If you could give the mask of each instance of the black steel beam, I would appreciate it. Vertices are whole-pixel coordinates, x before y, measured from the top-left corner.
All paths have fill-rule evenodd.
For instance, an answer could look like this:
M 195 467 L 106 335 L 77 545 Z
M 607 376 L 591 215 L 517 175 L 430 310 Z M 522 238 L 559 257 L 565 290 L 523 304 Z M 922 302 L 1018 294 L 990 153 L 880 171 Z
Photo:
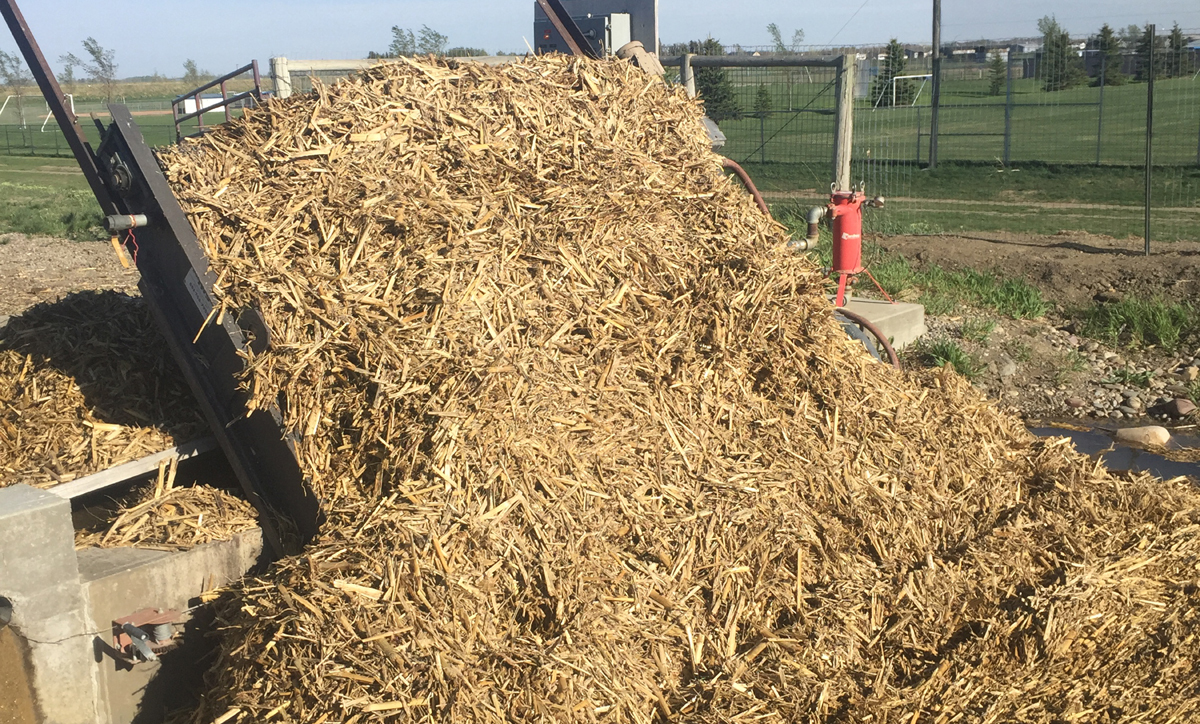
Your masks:
M 559 0 L 536 0 L 551 22 L 567 44 L 573 55 L 595 59 L 599 59 L 592 46 L 569 13 Z

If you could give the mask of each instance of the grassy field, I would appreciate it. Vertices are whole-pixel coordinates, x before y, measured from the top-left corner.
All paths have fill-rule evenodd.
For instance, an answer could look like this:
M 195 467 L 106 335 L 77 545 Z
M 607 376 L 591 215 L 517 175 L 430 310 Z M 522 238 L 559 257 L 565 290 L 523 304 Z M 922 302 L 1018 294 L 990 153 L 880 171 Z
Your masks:
M 104 238 L 99 209 L 83 176 L 73 160 L 49 158 L 0 157 L 0 234 L 13 232 L 82 240 Z

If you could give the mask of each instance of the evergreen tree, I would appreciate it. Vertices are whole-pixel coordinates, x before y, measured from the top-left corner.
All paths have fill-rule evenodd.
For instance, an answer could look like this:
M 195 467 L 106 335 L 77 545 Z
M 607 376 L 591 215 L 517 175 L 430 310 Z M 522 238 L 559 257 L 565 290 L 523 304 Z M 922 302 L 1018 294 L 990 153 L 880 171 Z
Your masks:
M 1001 54 L 1000 50 L 996 48 L 993 52 L 992 58 L 989 63 L 989 94 L 993 96 L 999 96 L 1005 90 L 1007 83 L 1007 64 Z
M 1101 65 L 1097 66 L 1096 78 L 1092 85 L 1099 86 L 1103 80 L 1103 84 L 1107 86 L 1115 86 L 1124 84 L 1128 78 L 1122 71 L 1124 57 L 1122 51 L 1122 45 L 1114 30 L 1108 24 L 1104 24 L 1096 36 L 1091 39 L 1090 44 L 1093 49 L 1098 51 L 1101 56 Z
M 1140 81 L 1148 81 L 1153 73 L 1154 79 L 1162 78 L 1167 65 L 1167 58 L 1165 38 L 1152 34 L 1151 28 L 1148 24 L 1144 29 L 1136 47 L 1136 53 L 1138 60 L 1138 67 L 1136 77 Z M 1153 69 L 1151 69 L 1151 48 L 1153 48 Z
M 738 102 L 731 82 L 725 68 L 696 68 L 693 70 L 697 94 L 704 103 L 706 113 L 712 121 L 737 120 L 743 118 L 744 114 Z M 724 46 L 717 40 L 710 37 L 705 40 L 673 44 L 666 47 L 665 55 L 669 57 L 687 54 L 718 56 L 726 55 Z
M 894 37 L 887 47 L 884 58 L 871 90 L 871 97 L 875 107 L 884 106 L 906 106 L 912 102 L 914 95 L 914 86 L 910 80 L 892 81 L 898 77 L 904 75 L 907 63 L 903 48 Z
M 771 93 L 765 84 L 760 84 L 757 91 L 754 108 L 754 116 L 761 119 L 769 116 L 772 110 L 773 104 Z
M 1190 73 L 1190 66 L 1186 41 L 1179 24 L 1175 22 L 1169 35 L 1167 41 L 1168 56 L 1167 61 L 1167 75 L 1171 77 L 1177 77 Z
M 1080 84 L 1085 77 L 1081 61 L 1070 39 L 1069 33 L 1059 24 L 1054 16 L 1047 16 L 1038 21 L 1038 27 L 1043 36 L 1042 58 L 1040 67 L 1044 91 L 1058 91 L 1065 90 Z

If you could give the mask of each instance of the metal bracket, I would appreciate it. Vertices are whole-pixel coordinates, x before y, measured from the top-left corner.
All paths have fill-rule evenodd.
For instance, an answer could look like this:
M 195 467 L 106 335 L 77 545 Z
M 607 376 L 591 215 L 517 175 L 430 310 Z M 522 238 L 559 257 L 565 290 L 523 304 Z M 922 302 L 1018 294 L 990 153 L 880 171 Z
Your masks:
M 133 664 L 156 661 L 160 655 L 178 646 L 173 640 L 174 624 L 183 623 L 182 617 L 179 611 L 171 609 L 144 609 L 122 618 L 113 620 L 113 647 L 126 663 Z

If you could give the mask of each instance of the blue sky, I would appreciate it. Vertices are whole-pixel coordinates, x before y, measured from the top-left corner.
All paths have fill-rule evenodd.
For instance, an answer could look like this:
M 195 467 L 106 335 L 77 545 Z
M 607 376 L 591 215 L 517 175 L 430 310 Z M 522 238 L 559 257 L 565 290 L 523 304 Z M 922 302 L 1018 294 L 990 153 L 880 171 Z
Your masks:
M 256 58 L 265 66 L 269 56 L 282 55 L 294 58 L 351 58 L 388 46 L 391 25 L 418 28 L 424 23 L 450 37 L 451 45 L 482 47 L 490 51 L 523 49 L 531 33 L 534 0 L 363 0 L 344 2 L 305 0 L 208 0 L 188 2 L 177 0 L 18 0 L 44 51 L 57 70 L 56 58 L 67 52 L 81 53 L 80 41 L 89 35 L 116 51 L 120 75 L 182 75 L 182 61 L 193 57 L 203 68 L 220 73 Z M 769 43 L 765 25 L 775 21 L 789 38 L 793 29 L 803 27 L 809 44 L 886 42 L 893 35 L 906 42 L 929 42 L 931 0 L 849 0 L 845 2 L 752 2 L 748 0 L 660 0 L 660 32 L 665 43 L 712 35 L 725 42 L 756 45 Z M 1200 29 L 1199 0 L 1159 0 L 1134 4 L 1124 0 L 1012 0 L 987 4 L 974 0 L 943 0 L 943 35 L 946 40 L 1035 35 L 1037 18 L 1053 13 L 1071 32 L 1082 35 L 1107 22 L 1116 27 L 1151 22 L 1168 27 L 1176 20 L 1185 28 Z M 16 49 L 6 33 L 0 41 L 0 49 Z

